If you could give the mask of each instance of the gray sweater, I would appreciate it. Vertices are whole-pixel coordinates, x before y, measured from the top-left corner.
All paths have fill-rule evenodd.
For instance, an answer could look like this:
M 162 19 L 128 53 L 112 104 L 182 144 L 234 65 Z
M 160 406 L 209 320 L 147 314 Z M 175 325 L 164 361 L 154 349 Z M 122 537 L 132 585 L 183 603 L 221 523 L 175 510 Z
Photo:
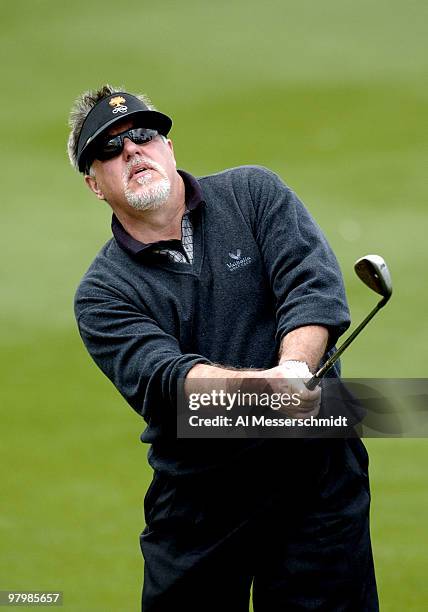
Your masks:
M 280 341 L 289 331 L 304 325 L 317 324 L 330 328 L 330 351 L 336 340 L 349 326 L 349 315 L 340 271 L 336 259 L 323 234 L 297 196 L 271 170 L 247 165 L 197 179 L 182 171 L 194 234 L 194 265 L 173 262 L 152 249 L 162 247 L 180 248 L 180 242 L 172 241 L 144 245 L 131 238 L 114 218 L 114 237 L 105 244 L 82 279 L 75 296 L 75 312 L 81 336 L 91 356 L 128 402 L 145 420 L 147 425 L 141 440 L 152 444 L 148 459 L 154 468 L 172 474 L 183 474 L 219 466 L 249 453 L 261 453 L 269 441 L 251 440 L 176 440 L 176 406 L 177 384 L 197 362 L 244 368 L 270 368 L 277 364 Z M 283 440 L 283 445 L 302 441 Z

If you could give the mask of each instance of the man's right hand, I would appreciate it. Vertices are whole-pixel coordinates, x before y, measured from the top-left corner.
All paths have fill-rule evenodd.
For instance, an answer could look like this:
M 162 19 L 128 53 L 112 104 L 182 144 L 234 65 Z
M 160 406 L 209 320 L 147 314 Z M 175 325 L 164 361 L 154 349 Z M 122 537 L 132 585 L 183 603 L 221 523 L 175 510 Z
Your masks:
M 284 406 L 278 411 L 292 418 L 303 418 L 318 415 L 320 409 L 321 399 L 321 388 L 317 387 L 312 391 L 308 390 L 304 383 L 312 377 L 312 375 L 308 368 L 304 368 L 296 366 L 296 362 L 287 362 L 270 369 L 251 373 L 252 377 L 265 379 L 271 393 L 286 393 L 290 395 L 298 394 L 300 398 L 299 405 Z

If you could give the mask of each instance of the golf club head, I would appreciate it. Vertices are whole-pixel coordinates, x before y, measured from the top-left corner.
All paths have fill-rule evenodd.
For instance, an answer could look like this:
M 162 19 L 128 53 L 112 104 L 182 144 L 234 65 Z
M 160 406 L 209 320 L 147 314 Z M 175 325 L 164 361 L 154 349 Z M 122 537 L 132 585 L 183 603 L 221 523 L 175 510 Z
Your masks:
M 383 296 L 385 304 L 388 301 L 392 293 L 392 282 L 389 270 L 384 260 L 380 255 L 367 255 L 357 260 L 354 266 L 355 271 L 359 278 L 370 288 L 377 293 Z

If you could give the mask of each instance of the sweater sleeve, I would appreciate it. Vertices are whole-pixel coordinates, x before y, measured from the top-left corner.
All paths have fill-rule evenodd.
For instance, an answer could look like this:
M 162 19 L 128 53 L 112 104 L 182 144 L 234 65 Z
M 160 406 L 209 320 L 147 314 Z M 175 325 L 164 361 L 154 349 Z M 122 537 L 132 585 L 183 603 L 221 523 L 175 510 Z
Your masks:
M 327 350 L 331 349 L 340 335 L 348 328 L 350 321 L 342 277 L 337 260 L 324 235 L 296 194 L 284 184 L 278 176 L 269 170 L 258 168 L 253 174 L 251 190 L 253 203 L 255 210 L 255 230 L 259 246 L 276 302 L 277 332 L 277 344 L 290 331 L 299 327 L 309 325 L 319 325 L 327 327 L 330 333 Z
M 130 303 L 115 296 L 90 296 L 90 307 L 82 308 L 82 304 L 89 301 L 84 288 L 80 287 L 76 295 L 75 310 L 80 334 L 88 351 L 98 366 L 111 381 L 131 406 L 144 417 L 148 424 L 157 427 L 175 427 L 176 417 L 177 384 L 197 362 L 211 364 L 208 359 L 196 354 L 182 354 L 178 340 L 161 329 L 157 322 Z

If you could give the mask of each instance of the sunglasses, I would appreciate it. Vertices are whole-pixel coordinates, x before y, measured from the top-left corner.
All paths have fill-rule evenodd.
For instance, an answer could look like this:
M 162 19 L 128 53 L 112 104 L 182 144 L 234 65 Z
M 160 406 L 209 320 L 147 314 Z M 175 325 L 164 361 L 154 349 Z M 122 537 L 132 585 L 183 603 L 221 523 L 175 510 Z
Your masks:
M 94 143 L 94 148 L 92 154 L 92 158 L 104 161 L 111 159 L 118 155 L 123 151 L 125 138 L 129 138 L 134 143 L 138 145 L 146 144 L 155 138 L 158 134 L 156 130 L 145 128 L 132 128 L 111 137 L 107 136 L 98 140 Z

